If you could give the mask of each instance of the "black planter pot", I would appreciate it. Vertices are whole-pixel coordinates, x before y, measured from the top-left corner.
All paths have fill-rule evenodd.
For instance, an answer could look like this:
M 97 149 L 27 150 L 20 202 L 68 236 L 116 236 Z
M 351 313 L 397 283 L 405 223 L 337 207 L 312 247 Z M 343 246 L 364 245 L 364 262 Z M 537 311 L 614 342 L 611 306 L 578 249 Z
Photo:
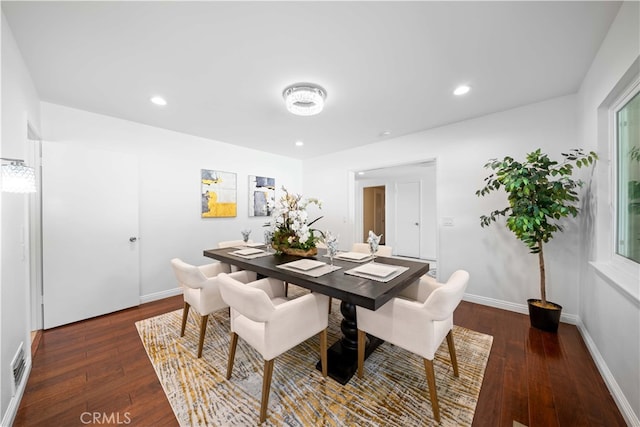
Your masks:
M 528 305 L 530 321 L 532 327 L 545 331 L 552 332 L 557 332 L 561 314 L 562 306 L 548 301 L 546 302 L 554 307 L 545 308 L 533 303 L 541 301 L 537 299 L 528 299 Z

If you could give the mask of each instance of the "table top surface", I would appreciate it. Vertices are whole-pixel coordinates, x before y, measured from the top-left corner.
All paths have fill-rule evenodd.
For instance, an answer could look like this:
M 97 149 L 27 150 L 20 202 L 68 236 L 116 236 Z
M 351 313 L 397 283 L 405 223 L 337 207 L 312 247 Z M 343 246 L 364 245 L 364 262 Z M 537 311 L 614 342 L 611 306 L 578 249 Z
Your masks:
M 373 310 L 377 309 L 396 296 L 404 289 L 429 271 L 429 264 L 425 262 L 409 260 L 400 258 L 375 256 L 375 263 L 406 267 L 409 269 L 386 283 L 347 274 L 344 272 L 362 264 L 334 258 L 334 266 L 341 266 L 339 270 L 317 277 L 277 267 L 279 265 L 300 259 L 300 257 L 282 254 L 275 254 L 249 259 L 242 258 L 230 253 L 239 248 L 205 249 L 203 255 L 236 266 L 242 269 L 253 271 L 264 276 L 271 277 L 301 286 L 314 291 L 357 305 Z M 317 256 L 309 258 L 328 263 L 330 258 L 323 256 L 326 250 L 320 249 Z

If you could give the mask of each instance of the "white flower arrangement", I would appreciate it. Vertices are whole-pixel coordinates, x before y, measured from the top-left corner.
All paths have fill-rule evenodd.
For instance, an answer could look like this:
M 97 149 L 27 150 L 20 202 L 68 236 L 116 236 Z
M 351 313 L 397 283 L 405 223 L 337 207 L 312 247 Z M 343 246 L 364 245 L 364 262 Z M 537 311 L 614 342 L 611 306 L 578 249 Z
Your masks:
M 315 247 L 319 238 L 314 235 L 314 231 L 319 231 L 310 227 L 314 223 L 323 217 L 319 217 L 309 223 L 307 208 L 310 204 L 315 204 L 321 210 L 321 201 L 315 198 L 302 199 L 302 195 L 289 193 L 285 187 L 281 187 L 284 193 L 280 200 L 269 225 L 274 229 L 272 241 L 276 247 L 286 247 L 302 249 L 309 249 Z

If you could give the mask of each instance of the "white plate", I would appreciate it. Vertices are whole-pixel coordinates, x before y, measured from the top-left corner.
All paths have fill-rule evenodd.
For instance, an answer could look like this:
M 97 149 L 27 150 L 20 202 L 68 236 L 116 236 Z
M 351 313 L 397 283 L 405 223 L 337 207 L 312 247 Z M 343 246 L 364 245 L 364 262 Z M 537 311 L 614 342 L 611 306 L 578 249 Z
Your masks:
M 233 252 L 234 254 L 246 256 L 249 255 L 257 254 L 263 252 L 261 249 L 249 248 L 250 249 L 246 249 L 238 250 Z
M 367 258 L 371 256 L 370 254 L 361 253 L 357 252 L 344 252 L 337 255 L 336 254 L 336 258 L 350 259 L 355 260 L 361 260 Z
M 308 259 L 302 259 L 300 260 L 288 263 L 287 266 L 304 271 L 307 271 L 327 264 L 319 261 Z
M 397 270 L 397 267 L 379 264 L 367 263 L 352 270 L 356 272 L 378 277 L 386 277 L 393 273 Z
M 263 246 L 266 244 L 259 242 L 256 242 L 252 243 L 247 243 L 246 246 L 249 247 L 258 247 Z

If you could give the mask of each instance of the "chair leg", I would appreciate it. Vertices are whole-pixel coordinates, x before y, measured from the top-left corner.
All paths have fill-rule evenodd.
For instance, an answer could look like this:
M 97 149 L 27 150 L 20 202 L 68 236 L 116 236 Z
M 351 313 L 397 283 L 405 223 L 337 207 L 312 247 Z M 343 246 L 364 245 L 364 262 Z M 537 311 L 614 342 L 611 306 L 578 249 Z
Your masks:
M 226 378 L 229 379 L 231 378 L 232 371 L 234 363 L 235 354 L 238 340 L 238 335 L 234 332 L 232 332 L 231 335 L 230 339 L 229 360 L 228 358 L 227 374 Z
M 205 336 L 206 328 L 207 323 L 209 315 L 203 315 L 202 317 L 201 315 L 200 334 L 198 348 L 198 352 L 197 357 L 200 358 L 202 354 L 203 345 Z
M 326 377 L 328 369 L 327 368 L 327 329 L 323 329 L 320 333 L 320 353 L 322 373 L 323 377 Z
M 453 368 L 455 378 L 459 376 L 458 366 L 456 354 L 453 337 L 452 330 L 450 330 L 446 337 Z
M 188 316 L 190 305 L 185 300 L 184 304 L 182 321 L 181 330 L 180 336 L 183 337 L 185 332 L 186 324 Z
M 435 420 L 439 423 L 440 419 L 439 407 L 436 388 L 434 368 L 433 361 L 425 358 L 424 362 L 429 390 L 432 408 Z
M 262 392 L 262 396 L 260 414 L 260 423 L 263 423 L 266 419 L 266 414 L 268 405 L 269 395 L 271 380 L 273 369 L 274 359 L 265 362 L 264 367 L 264 371 Z
M 365 350 L 366 338 L 366 332 L 358 329 L 357 347 L 358 367 L 358 378 L 363 378 L 363 370 Z

